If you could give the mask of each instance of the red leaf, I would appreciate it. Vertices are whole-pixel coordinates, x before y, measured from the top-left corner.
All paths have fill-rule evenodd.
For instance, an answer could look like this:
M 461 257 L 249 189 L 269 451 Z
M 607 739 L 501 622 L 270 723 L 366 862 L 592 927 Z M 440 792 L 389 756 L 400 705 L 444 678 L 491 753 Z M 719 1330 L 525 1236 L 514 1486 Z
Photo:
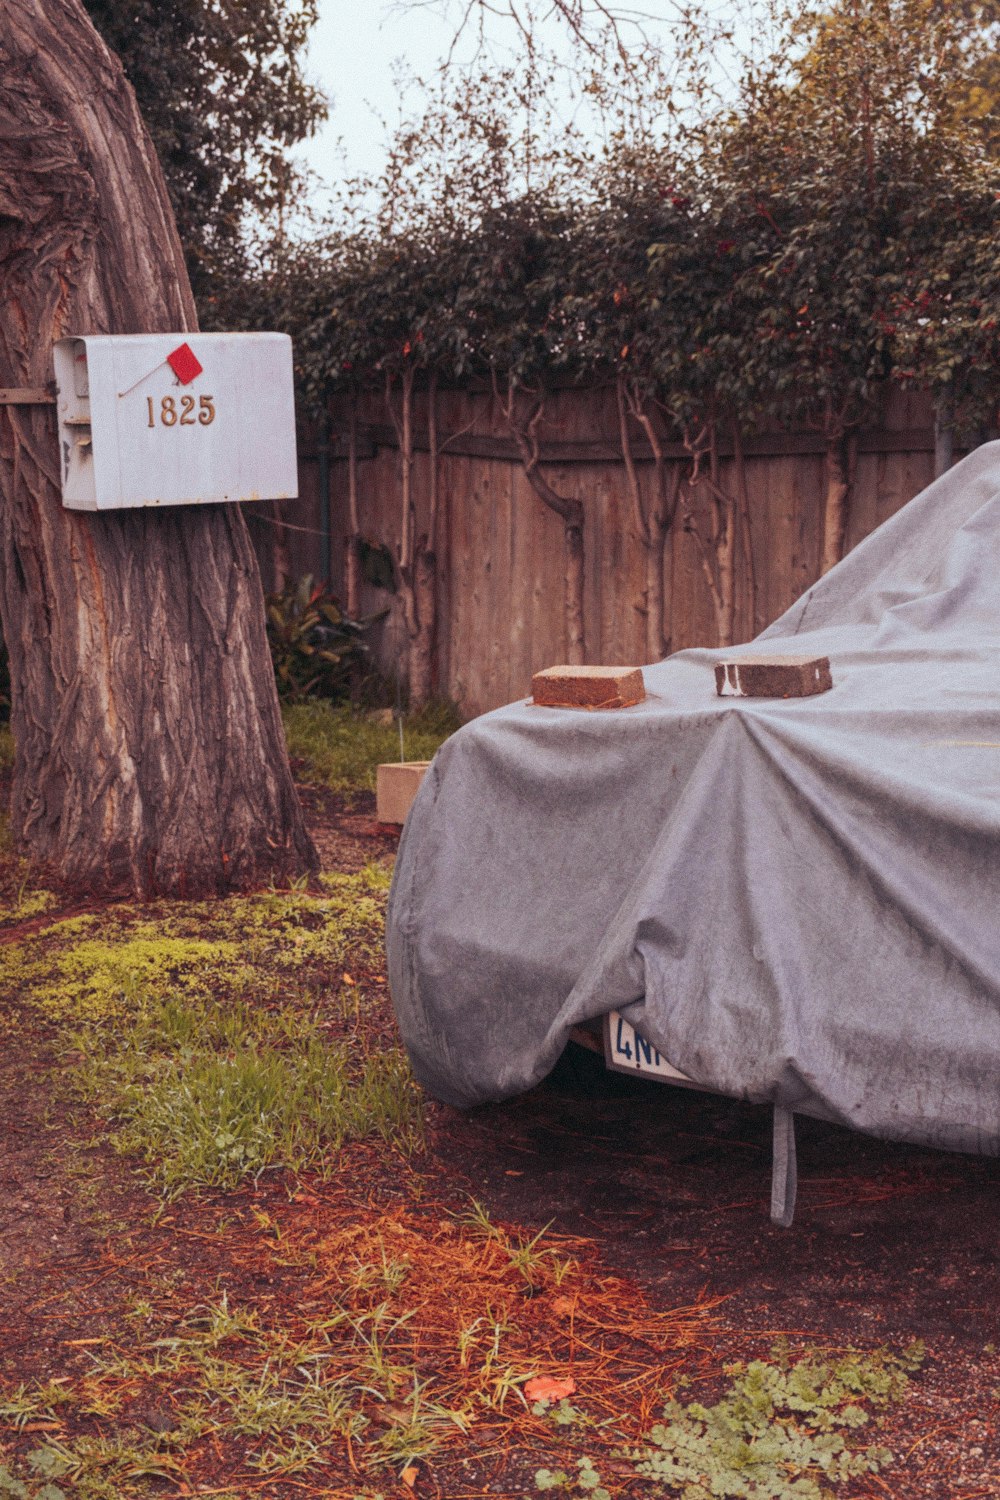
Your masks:
M 525 1383 L 524 1392 L 527 1398 L 532 1401 L 559 1401 L 574 1394 L 577 1388 L 574 1380 L 570 1377 L 562 1378 L 547 1376 L 537 1376 Z

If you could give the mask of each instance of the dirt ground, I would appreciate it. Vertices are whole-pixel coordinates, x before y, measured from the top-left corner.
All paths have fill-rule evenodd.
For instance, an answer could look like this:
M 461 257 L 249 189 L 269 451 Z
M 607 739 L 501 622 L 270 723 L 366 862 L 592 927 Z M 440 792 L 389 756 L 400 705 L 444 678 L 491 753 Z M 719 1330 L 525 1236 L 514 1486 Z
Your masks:
M 891 1469 L 838 1487 L 837 1495 L 954 1500 L 1000 1497 L 1000 1203 L 996 1162 L 895 1146 L 812 1121 L 799 1121 L 799 1200 L 792 1229 L 769 1224 L 770 1119 L 767 1112 L 717 1098 L 604 1073 L 598 1059 L 579 1051 L 542 1087 L 521 1098 L 464 1115 L 432 1105 L 426 1154 L 407 1162 L 369 1143 L 348 1147 L 329 1183 L 268 1177 L 237 1191 L 193 1193 L 163 1207 L 63 1086 L 68 1062 L 48 1033 L 25 1015 L 0 1058 L 0 1392 L 34 1381 L 82 1378 L 92 1350 L 136 1341 L 136 1306 L 168 1323 L 180 1287 L 190 1304 L 224 1293 L 230 1303 L 305 1306 L 311 1294 L 304 1260 L 281 1250 L 371 1215 L 416 1215 L 477 1200 L 496 1223 L 562 1237 L 599 1263 L 608 1294 L 607 1325 L 628 1326 L 636 1309 L 711 1308 L 705 1331 L 688 1346 L 692 1371 L 710 1393 L 727 1361 L 753 1357 L 779 1337 L 825 1348 L 926 1345 L 926 1360 L 903 1405 L 889 1417 L 883 1438 L 898 1456 Z M 318 1480 L 301 1474 L 253 1481 L 202 1465 L 198 1479 L 136 1476 L 120 1492 L 272 1496 L 391 1494 L 534 1495 L 534 1449 L 493 1435 L 491 1447 L 459 1444 L 399 1477 L 356 1475 L 349 1437 L 345 1460 Z M 325 868 L 353 871 L 394 848 L 394 835 L 373 822 L 369 804 L 347 809 L 333 795 L 302 790 Z M 0 1473 L 49 1432 L 61 1440 L 67 1429 L 59 1415 L 0 1425 Z M 166 1398 L 138 1391 L 123 1408 L 130 1420 L 155 1430 L 170 1428 Z M 23 922 L 0 932 L 0 945 L 31 929 Z M 634 1493 L 624 1478 L 614 1495 Z

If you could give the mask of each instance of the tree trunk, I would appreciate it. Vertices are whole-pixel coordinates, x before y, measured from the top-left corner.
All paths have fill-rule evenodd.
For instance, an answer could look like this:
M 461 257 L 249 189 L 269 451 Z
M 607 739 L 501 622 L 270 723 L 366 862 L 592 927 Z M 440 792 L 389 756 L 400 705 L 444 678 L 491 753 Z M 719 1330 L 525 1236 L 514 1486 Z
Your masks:
M 620 441 L 632 506 L 635 533 L 645 552 L 645 583 L 642 610 L 646 624 L 646 654 L 649 661 L 658 661 L 668 654 L 668 632 L 666 626 L 666 601 L 664 583 L 666 541 L 673 523 L 678 501 L 680 475 L 678 470 L 672 485 L 668 482 L 661 440 L 640 391 L 620 372 L 617 383 Z M 641 426 L 651 450 L 654 463 L 654 501 L 647 509 L 643 504 L 641 488 L 632 450 L 628 421 L 630 416 Z
M 753 545 L 752 522 L 742 434 L 738 423 L 734 422 L 732 426 L 733 458 L 736 498 L 739 515 L 740 533 L 745 591 L 745 635 L 752 639 L 758 632 L 758 590 Z
M 265 633 L 259 573 L 239 506 L 217 505 L 95 514 L 64 510 L 61 503 L 54 407 L 0 407 L 0 617 L 10 653 L 15 764 L 11 826 L 21 847 L 76 887 L 123 890 L 136 895 L 209 893 L 316 869 L 289 771 Z M 0 293 L 0 386 L 44 387 L 52 380 L 52 340 L 67 334 L 178 331 L 196 328 L 195 312 L 160 170 L 120 65 L 95 34 L 78 0 L 21 0 L 6 10 L 0 37 Z
M 736 592 L 736 500 L 720 481 L 715 418 L 708 418 L 698 432 L 689 431 L 684 434 L 684 442 L 691 456 L 691 469 L 687 482 L 688 498 L 684 506 L 685 528 L 694 538 L 698 547 L 701 564 L 712 602 L 718 647 L 733 645 L 735 632 Z M 702 473 L 701 465 L 707 455 L 709 471 L 704 476 L 710 499 L 710 535 L 706 538 L 698 523 L 693 504 L 693 495 Z
M 433 659 L 436 592 L 436 559 L 423 540 L 418 546 L 413 568 L 414 578 L 413 587 L 417 628 L 410 641 L 409 666 L 409 690 L 411 708 L 423 707 L 431 697 L 433 689 Z
M 413 425 L 414 367 L 408 366 L 403 369 L 400 410 L 398 415 L 392 400 L 392 376 L 386 375 L 386 404 L 396 430 L 400 457 L 400 496 L 401 510 L 397 592 L 400 599 L 408 644 L 406 674 L 410 709 L 424 707 L 432 690 L 436 560 L 425 535 L 415 540 L 416 521 L 412 490 L 412 475 L 414 460 Z
M 653 598 L 655 583 L 655 571 L 652 547 L 652 530 L 644 508 L 641 484 L 635 462 L 628 419 L 634 410 L 633 394 L 625 371 L 619 371 L 616 386 L 620 445 L 631 505 L 633 534 L 642 547 L 644 555 L 644 587 L 641 600 L 632 607 L 643 617 L 645 628 L 645 651 L 650 660 L 658 660 L 660 656 L 651 654 L 651 639 L 659 633 L 657 619 L 662 620 L 662 575 L 660 581 L 659 615 L 654 617 L 657 606 Z
M 357 426 L 357 397 L 353 393 L 350 398 L 348 448 L 348 534 L 345 545 L 345 610 L 349 619 L 356 620 L 360 617 L 360 531 L 358 493 Z
M 845 548 L 851 496 L 856 465 L 856 432 L 837 430 L 826 434 L 825 465 L 825 489 L 819 575 L 823 576 L 843 558 Z
M 717 547 L 718 569 L 718 593 L 715 600 L 718 641 L 720 646 L 733 645 L 735 630 L 736 587 L 735 523 L 734 510 L 731 500 L 728 505 L 720 503 L 722 512 Z
M 935 446 L 934 469 L 934 478 L 939 477 L 948 471 L 954 462 L 954 411 L 953 388 L 950 382 L 937 395 L 934 406 L 934 442 Z
M 585 562 L 583 522 L 578 525 L 566 523 L 564 532 L 566 553 L 564 610 L 565 609 L 567 664 L 582 665 L 585 661 L 584 586 L 584 566 Z
M 541 473 L 539 466 L 540 448 L 537 431 L 545 410 L 544 397 L 536 397 L 533 409 L 526 421 L 519 418 L 516 410 L 517 388 L 513 380 L 509 383 L 506 399 L 500 397 L 494 376 L 494 388 L 510 431 L 518 447 L 525 476 L 538 498 L 563 520 L 565 552 L 564 591 L 564 613 L 566 648 L 566 664 L 581 665 L 586 661 L 584 610 L 584 508 L 580 500 L 558 494 Z
M 661 661 L 668 653 L 665 625 L 666 605 L 664 582 L 666 541 L 669 531 L 669 525 L 652 516 L 650 523 L 650 543 L 646 550 L 645 557 L 647 614 L 646 653 L 649 662 Z
M 428 388 L 428 496 L 428 532 L 421 540 L 415 566 L 415 587 L 419 634 L 413 648 L 417 655 L 422 696 L 421 703 L 427 702 L 434 693 L 437 662 L 439 600 L 438 568 L 439 564 L 438 548 L 440 489 L 439 438 L 437 415 L 437 372 L 431 371 Z

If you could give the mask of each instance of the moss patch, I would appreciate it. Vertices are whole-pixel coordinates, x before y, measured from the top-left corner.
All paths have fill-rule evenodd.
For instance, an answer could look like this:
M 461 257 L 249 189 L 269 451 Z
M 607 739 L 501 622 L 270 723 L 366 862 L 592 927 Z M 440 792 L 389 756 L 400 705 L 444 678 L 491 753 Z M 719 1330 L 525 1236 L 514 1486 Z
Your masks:
M 385 1012 L 380 966 L 390 868 L 374 864 L 358 874 L 324 876 L 321 890 L 266 891 L 214 901 L 109 906 L 102 912 L 59 919 L 2 950 L 5 978 L 23 1006 L 57 1031 L 74 1060 L 76 1085 L 111 1125 L 116 1145 L 142 1161 L 150 1178 L 171 1196 L 191 1186 L 233 1186 L 240 1179 L 279 1166 L 325 1172 L 342 1143 L 376 1135 L 409 1152 L 422 1141 L 422 1103 Z
M 4 949 L 4 966 L 11 985 L 19 988 L 26 1004 L 52 1022 L 98 1022 L 128 1016 L 150 1001 L 170 997 L 194 1001 L 286 1001 L 290 988 L 315 993 L 327 980 L 329 967 L 343 964 L 350 953 L 354 962 L 374 962 L 382 941 L 385 899 L 392 872 L 373 866 L 359 874 L 326 876 L 320 894 L 303 890 L 265 892 L 218 901 L 159 904 L 142 909 L 125 903 L 110 907 L 99 916 L 83 915 L 56 921 L 32 937 Z

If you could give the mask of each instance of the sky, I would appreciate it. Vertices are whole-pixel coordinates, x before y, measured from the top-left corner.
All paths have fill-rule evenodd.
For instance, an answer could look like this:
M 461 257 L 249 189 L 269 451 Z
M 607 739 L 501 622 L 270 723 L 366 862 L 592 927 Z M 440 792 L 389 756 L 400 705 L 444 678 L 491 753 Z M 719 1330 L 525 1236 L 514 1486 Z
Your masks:
M 446 51 L 452 30 L 444 19 L 427 11 L 405 13 L 375 0 L 321 0 L 319 20 L 312 34 L 307 57 L 307 72 L 330 99 L 330 118 L 318 134 L 301 148 L 302 157 L 324 182 L 358 172 L 376 172 L 383 161 L 387 134 L 399 117 L 399 92 L 393 81 L 394 65 L 399 61 L 418 73 L 431 72 Z
M 416 4 L 388 3 L 384 0 L 320 0 L 320 18 L 312 33 L 307 56 L 307 73 L 330 98 L 330 118 L 318 135 L 298 149 L 301 158 L 325 184 L 358 173 L 377 173 L 385 158 L 386 142 L 400 116 L 400 72 L 430 77 L 447 53 L 454 34 L 455 15 L 462 1 Z M 494 23 L 493 42 L 498 49 L 513 47 L 517 39 L 509 23 Z M 674 0 L 646 0 L 643 11 L 666 18 L 675 10 Z M 550 46 L 569 49 L 565 33 L 557 22 L 542 33 Z M 734 7 L 725 0 L 713 0 L 718 10 L 725 14 Z M 660 36 L 668 37 L 665 20 Z M 417 94 L 410 93 L 411 107 Z

